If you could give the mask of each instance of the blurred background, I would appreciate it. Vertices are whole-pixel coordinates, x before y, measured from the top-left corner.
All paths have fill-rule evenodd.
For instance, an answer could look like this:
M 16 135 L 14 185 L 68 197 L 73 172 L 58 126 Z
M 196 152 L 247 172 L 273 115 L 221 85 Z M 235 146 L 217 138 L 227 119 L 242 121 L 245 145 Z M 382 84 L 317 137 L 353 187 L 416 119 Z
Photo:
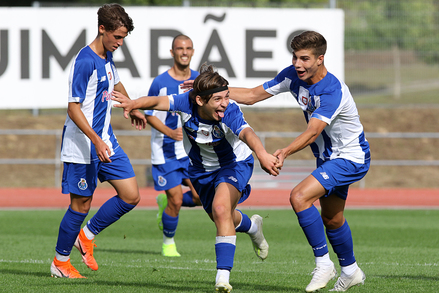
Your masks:
M 344 13 L 344 80 L 351 90 L 358 107 L 372 151 L 372 167 L 368 175 L 355 187 L 364 188 L 439 188 L 439 158 L 437 151 L 439 144 L 438 92 L 439 86 L 439 0 L 291 0 L 275 1 L 271 0 L 245 1 L 192 1 L 163 0 L 157 1 L 125 0 L 116 2 L 126 6 L 205 7 L 285 8 L 292 9 L 341 9 Z M 62 166 L 59 161 L 60 132 L 65 118 L 65 109 L 7 109 L 0 112 L 0 187 L 59 187 Z M 268 151 L 273 152 L 289 143 L 304 129 L 303 114 L 296 108 L 255 109 L 245 106 L 244 111 L 246 118 L 263 140 Z M 131 126 L 116 113 L 112 122 L 122 146 L 129 156 L 135 168 L 141 188 L 149 185 L 149 130 L 139 133 L 132 130 Z M 312 170 L 314 163 L 310 150 L 305 150 L 289 160 L 282 177 L 272 178 L 261 173 L 260 169 L 256 164 L 253 185 L 262 188 L 290 188 Z M 43 1 L 1 0 L 0 7 L 71 7 L 98 6 L 107 2 L 94 0 L 74 1 Z M 291 60 L 285 60 L 284 68 Z

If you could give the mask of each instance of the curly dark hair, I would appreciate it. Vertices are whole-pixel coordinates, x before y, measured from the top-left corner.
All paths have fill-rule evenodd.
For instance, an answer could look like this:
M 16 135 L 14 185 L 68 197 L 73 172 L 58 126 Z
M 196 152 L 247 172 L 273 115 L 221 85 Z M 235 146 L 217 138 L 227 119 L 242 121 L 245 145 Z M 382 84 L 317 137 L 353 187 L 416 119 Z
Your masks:
M 193 86 L 193 90 L 189 94 L 191 101 L 196 104 L 196 98 L 199 93 L 208 90 L 228 85 L 228 81 L 224 78 L 218 73 L 213 65 L 208 65 L 207 63 L 203 63 L 199 69 L 200 74 L 194 81 Z M 210 100 L 213 94 L 209 94 L 204 96 L 200 96 L 202 100 L 206 103 Z
M 120 27 L 126 27 L 129 34 L 134 28 L 133 21 L 125 11 L 125 10 L 120 4 L 115 3 L 111 4 L 105 4 L 99 8 L 98 13 L 97 11 L 98 17 L 98 26 L 103 25 L 107 31 L 114 31 Z

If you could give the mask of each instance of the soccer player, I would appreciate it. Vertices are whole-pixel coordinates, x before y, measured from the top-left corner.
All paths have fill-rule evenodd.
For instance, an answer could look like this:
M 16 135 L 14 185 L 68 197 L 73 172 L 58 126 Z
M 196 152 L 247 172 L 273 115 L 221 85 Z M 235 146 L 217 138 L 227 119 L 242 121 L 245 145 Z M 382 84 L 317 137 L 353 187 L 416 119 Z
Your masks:
M 217 227 L 216 242 L 215 247 L 217 263 L 216 290 L 220 292 L 229 292 L 233 289 L 229 282 L 230 272 L 233 266 L 236 241 L 236 232 L 243 232 L 250 235 L 256 255 L 263 260 L 268 256 L 268 245 L 262 232 L 262 216 L 254 215 L 250 218 L 245 214 L 236 209 L 237 204 L 248 198 L 251 189 L 248 182 L 252 174 L 254 160 L 252 154 L 252 149 L 258 158 L 262 168 L 269 174 L 276 176 L 279 172 L 275 166 L 278 162 L 276 157 L 266 152 L 261 142 L 252 129 L 246 122 L 238 105 L 229 99 L 228 82 L 214 70 L 212 65 L 203 64 L 200 70 L 200 75 L 194 80 L 194 90 L 175 96 L 143 97 L 131 101 L 119 92 L 113 92 L 113 99 L 121 103 L 114 106 L 123 108 L 126 119 L 128 113 L 134 109 L 153 109 L 157 110 L 179 112 L 183 124 L 184 144 L 187 153 L 190 159 L 189 172 L 190 178 L 193 185 L 200 197 L 203 207 Z
M 165 190 L 166 194 L 159 194 L 156 199 L 159 207 L 157 218 L 158 224 L 163 233 L 162 255 L 168 257 L 179 257 L 174 238 L 177 228 L 180 210 L 181 206 L 193 207 L 201 204 L 200 200 L 189 179 L 188 171 L 189 159 L 184 149 L 182 141 L 183 137 L 180 120 L 178 114 L 164 111 L 146 110 L 145 114 L 147 118 L 147 123 L 152 126 L 151 133 L 151 152 L 152 172 L 155 190 L 160 191 Z M 184 92 L 179 86 L 184 80 L 193 80 L 198 76 L 198 72 L 190 69 L 190 64 L 194 51 L 192 39 L 185 35 L 177 35 L 173 40 L 170 52 L 175 62 L 170 69 L 156 77 L 153 81 L 147 96 L 164 96 L 174 94 L 180 94 Z M 181 184 L 187 186 L 191 189 L 183 193 Z
M 313 250 L 316 264 L 311 281 L 306 288 L 306 292 L 314 292 L 326 286 L 329 281 L 337 275 L 334 263 L 330 260 L 325 235 L 325 226 L 328 239 L 338 257 L 341 268 L 341 274 L 331 291 L 345 291 L 355 285 L 364 283 L 365 275 L 358 266 L 354 255 L 351 231 L 343 213 L 345 206 L 349 185 L 362 179 L 366 174 L 370 165 L 370 156 L 369 145 L 365 137 L 356 106 L 347 86 L 335 76 L 328 72 L 324 64 L 324 57 L 327 46 L 325 38 L 319 32 L 307 31 L 294 37 L 291 43 L 293 54 L 292 65 L 284 69 L 273 79 L 253 89 L 239 88 L 230 88 L 230 98 L 238 102 L 250 105 L 271 97 L 282 92 L 291 92 L 296 99 L 303 111 L 308 124 L 307 129 L 286 147 L 276 151 L 274 154 L 279 160 L 278 168 L 282 167 L 284 159 L 310 145 L 317 160 L 317 168 L 293 189 L 290 195 L 290 202 L 298 218 L 299 224 Z M 320 200 L 321 214 L 314 205 L 316 200 Z
M 62 182 L 62 193 L 70 195 L 70 205 L 60 224 L 55 257 L 51 265 L 51 273 L 53 277 L 76 278 L 85 278 L 70 264 L 70 255 L 73 245 L 80 251 L 83 261 L 91 270 L 98 270 L 98 265 L 93 255 L 94 241 L 95 236 L 135 207 L 140 200 L 137 182 L 131 163 L 113 133 L 110 122 L 112 105 L 111 92 L 117 90 L 127 95 L 125 88 L 121 82 L 113 61 L 112 54 L 123 43 L 124 39 L 134 28 L 132 20 L 120 4 L 105 4 L 98 9 L 98 34 L 91 44 L 81 49 L 72 64 L 69 79 L 68 114 L 64 126 L 61 153 L 61 159 L 64 163 Z M 98 177 L 101 182 L 108 181 L 114 188 L 117 194 L 104 203 L 81 230 L 81 226 L 89 211 Z M 146 126 L 145 116 L 139 111 L 130 112 L 133 125 L 140 130 Z

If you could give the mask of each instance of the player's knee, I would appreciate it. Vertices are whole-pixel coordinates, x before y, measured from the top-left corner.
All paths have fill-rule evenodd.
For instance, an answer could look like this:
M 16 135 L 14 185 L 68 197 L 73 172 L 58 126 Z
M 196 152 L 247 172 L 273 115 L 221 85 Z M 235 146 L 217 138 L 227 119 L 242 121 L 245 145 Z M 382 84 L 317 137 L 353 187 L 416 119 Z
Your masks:
M 304 195 L 301 191 L 297 189 L 293 189 L 290 194 L 290 203 L 295 212 L 298 212 L 302 210 L 306 202 L 304 196 Z

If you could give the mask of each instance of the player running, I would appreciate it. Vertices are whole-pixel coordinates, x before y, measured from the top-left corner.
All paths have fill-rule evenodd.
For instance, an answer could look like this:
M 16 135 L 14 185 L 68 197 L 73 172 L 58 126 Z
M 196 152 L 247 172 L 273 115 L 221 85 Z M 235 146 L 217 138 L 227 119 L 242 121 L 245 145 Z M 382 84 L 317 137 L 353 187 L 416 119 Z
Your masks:
M 191 162 L 189 166 L 189 173 L 191 181 L 199 196 L 205 210 L 214 222 L 217 228 L 215 247 L 217 263 L 217 272 L 215 289 L 220 292 L 229 292 L 233 289 L 229 282 L 230 272 L 233 266 L 236 241 L 236 232 L 244 232 L 250 236 L 256 253 L 259 258 L 264 259 L 268 256 L 269 247 L 264 237 L 262 229 L 262 216 L 254 215 L 250 218 L 245 214 L 236 209 L 237 204 L 247 199 L 251 189 L 248 183 L 252 174 L 254 160 L 252 154 L 252 149 L 258 158 L 262 168 L 268 173 L 275 176 L 279 173 L 275 165 L 279 163 L 276 158 L 266 152 L 260 140 L 245 120 L 239 106 L 234 102 L 229 100 L 228 82 L 215 71 L 211 65 L 203 64 L 200 70 L 200 75 L 194 80 L 194 90 L 177 96 L 142 97 L 132 101 L 119 92 L 113 92 L 114 99 L 122 104 L 114 106 L 124 108 L 125 118 L 132 109 L 152 109 L 166 111 L 174 111 L 179 113 L 182 121 L 184 132 L 184 145 Z

